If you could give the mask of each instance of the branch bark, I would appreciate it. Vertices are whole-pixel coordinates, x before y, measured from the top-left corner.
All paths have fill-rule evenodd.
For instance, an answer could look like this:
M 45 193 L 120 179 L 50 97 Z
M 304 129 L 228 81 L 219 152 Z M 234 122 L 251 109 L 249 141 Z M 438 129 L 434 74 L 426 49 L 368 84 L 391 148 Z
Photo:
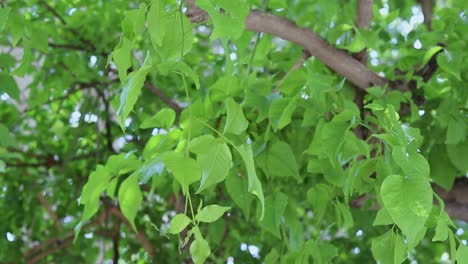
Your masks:
M 256 10 L 251 10 L 246 19 L 246 29 L 250 31 L 267 33 L 292 42 L 297 44 L 302 47 L 312 55 L 324 63 L 333 70 L 347 79 L 357 87 L 364 90 L 372 86 L 383 86 L 389 82 L 344 51 L 336 48 L 332 46 L 315 33 L 308 29 L 299 27 L 292 21 L 282 17 Z M 208 14 L 196 6 L 194 0 L 186 0 L 189 6 L 187 15 L 192 22 L 201 22 L 209 18 Z
M 181 113 L 182 109 L 178 104 L 173 101 L 165 94 L 159 89 L 150 83 L 146 82 L 144 84 L 145 89 L 146 88 L 152 93 L 158 97 L 166 104 L 171 108 L 178 114 Z

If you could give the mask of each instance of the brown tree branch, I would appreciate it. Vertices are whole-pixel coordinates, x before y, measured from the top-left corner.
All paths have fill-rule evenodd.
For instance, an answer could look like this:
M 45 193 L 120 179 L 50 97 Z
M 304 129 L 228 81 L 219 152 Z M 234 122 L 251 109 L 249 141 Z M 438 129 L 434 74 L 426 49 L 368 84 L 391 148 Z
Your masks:
M 356 25 L 358 28 L 366 30 L 369 29 L 373 15 L 373 0 L 358 0 L 357 7 Z M 356 89 L 356 95 L 354 101 L 360 110 L 360 115 L 361 121 L 365 119 L 364 99 L 365 95 L 365 91 L 360 89 Z M 355 132 L 358 138 L 366 140 L 368 136 L 368 129 L 363 126 L 356 126 Z M 355 58 L 365 65 L 367 64 L 367 50 L 366 48 L 361 51 L 353 55 Z
M 246 19 L 246 29 L 251 31 L 268 33 L 281 38 L 295 43 L 302 47 L 312 55 L 324 63 L 333 70 L 346 78 L 357 87 L 364 90 L 369 87 L 374 86 L 385 86 L 388 82 L 385 78 L 381 77 L 376 73 L 344 51 L 336 48 L 332 46 L 315 33 L 308 29 L 298 27 L 295 23 L 288 19 L 271 14 L 255 10 L 251 10 Z M 189 6 L 187 15 L 192 22 L 200 22 L 208 18 L 207 13 L 195 6 L 194 0 L 186 0 Z
M 155 255 L 155 252 L 153 247 L 152 244 L 143 231 L 139 230 L 136 235 L 137 240 L 139 241 L 141 245 L 152 259 Z M 117 217 L 120 220 L 131 230 L 133 230 L 133 228 L 131 224 L 130 223 L 119 209 L 115 207 L 111 208 L 111 213 Z
M 150 83 L 146 82 L 144 84 L 145 89 L 146 88 L 152 93 L 158 97 L 167 105 L 174 110 L 177 114 L 181 113 L 182 109 L 179 105 L 170 99 L 166 94 L 156 87 Z
M 335 71 L 345 77 L 356 86 L 361 89 L 365 89 L 372 86 L 383 86 L 388 82 L 384 79 L 344 51 L 337 49 L 326 42 L 316 34 L 308 29 L 300 28 L 293 22 L 284 18 L 270 14 L 258 11 L 251 11 L 246 20 L 246 28 L 252 31 L 268 33 L 293 42 L 299 45 L 328 66 Z
M 52 208 L 44 196 L 41 192 L 37 192 L 36 195 L 41 204 L 46 210 L 49 215 L 53 221 L 57 231 L 59 232 L 61 231 L 61 227 L 60 220 L 57 215 Z
M 433 10 L 434 4 L 434 0 L 419 0 L 423 14 L 424 18 L 424 23 L 429 31 L 433 30 L 431 25 L 432 23 Z

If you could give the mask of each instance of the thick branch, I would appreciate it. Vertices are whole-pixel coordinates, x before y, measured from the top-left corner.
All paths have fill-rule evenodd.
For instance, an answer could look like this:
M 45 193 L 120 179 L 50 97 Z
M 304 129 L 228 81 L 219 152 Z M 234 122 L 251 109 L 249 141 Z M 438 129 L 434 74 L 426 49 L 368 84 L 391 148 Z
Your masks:
M 295 23 L 287 19 L 271 14 L 254 10 L 251 11 L 246 20 L 246 29 L 251 31 L 268 33 L 286 40 L 291 41 L 301 46 L 313 56 L 317 58 L 333 70 L 345 77 L 356 86 L 361 89 L 365 89 L 372 86 L 383 86 L 387 83 L 386 79 L 381 77 L 347 53 L 332 46 L 315 33 L 308 29 L 298 27 Z M 208 18 L 208 14 L 194 5 L 194 0 L 187 0 L 189 7 L 187 15 L 192 22 L 200 22 Z
M 419 0 L 424 17 L 424 23 L 429 31 L 433 30 L 431 28 L 431 27 L 433 12 L 434 0 Z
M 372 20 L 373 14 L 373 0 L 358 0 L 356 23 L 356 27 L 363 29 L 369 29 Z
M 46 210 L 49 215 L 53 221 L 55 225 L 57 231 L 60 232 L 61 230 L 61 226 L 60 221 L 57 215 L 42 193 L 41 192 L 37 192 L 36 194 L 41 204 Z
M 251 11 L 246 20 L 246 27 L 248 30 L 268 33 L 293 42 L 301 46 L 314 56 L 338 73 L 345 77 L 358 88 L 365 89 L 371 86 L 385 86 L 386 80 L 378 75 L 363 64 L 358 61 L 344 51 L 339 50 L 325 42 L 322 38 L 308 29 L 300 28 L 293 22 L 284 18 L 270 14 L 258 11 Z

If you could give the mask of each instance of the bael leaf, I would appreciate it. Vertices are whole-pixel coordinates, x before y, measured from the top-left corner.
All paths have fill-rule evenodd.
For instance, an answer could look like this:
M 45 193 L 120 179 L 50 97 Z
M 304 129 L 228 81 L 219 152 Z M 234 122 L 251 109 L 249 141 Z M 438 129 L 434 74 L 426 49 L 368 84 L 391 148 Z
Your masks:
M 172 126 L 175 120 L 176 116 L 176 114 L 174 110 L 169 108 L 163 108 L 157 113 L 153 116 L 144 120 L 143 121 L 140 126 L 141 129 L 153 128 L 157 128 L 162 127 L 168 129 Z
M 14 138 L 7 127 L 4 125 L 0 123 L 0 146 L 13 146 L 17 143 L 16 142 Z
M 280 226 L 283 215 L 287 205 L 288 198 L 285 194 L 278 192 L 273 195 L 266 198 L 265 201 L 265 213 L 264 217 L 260 222 L 263 227 L 277 237 L 281 239 L 280 230 Z
M 180 213 L 176 215 L 171 221 L 169 232 L 169 233 L 174 234 L 178 234 L 181 232 L 190 224 L 191 220 L 187 215 Z
M 371 250 L 375 260 L 379 263 L 386 264 L 398 264 L 403 262 L 406 258 L 406 248 L 405 243 L 400 235 L 395 233 L 391 228 L 388 232 L 381 236 L 377 237 L 372 240 Z
M 214 27 L 211 37 L 213 39 L 221 38 L 222 40 L 233 39 L 238 39 L 242 34 L 245 28 L 245 20 L 249 12 L 249 5 L 243 0 L 239 0 L 234 2 L 229 0 L 219 0 L 215 1 L 205 0 L 197 0 L 196 5 L 206 11 L 210 16 L 213 21 Z M 224 12 L 218 12 L 220 7 Z
M 391 175 L 386 177 L 381 186 L 381 196 L 383 204 L 395 223 L 402 231 L 406 236 L 410 245 L 414 245 L 417 240 L 419 234 L 425 229 L 424 225 L 432 209 L 433 197 L 432 191 L 429 180 L 427 178 L 419 176 L 408 176 L 404 177 L 399 175 Z
M 225 207 L 217 205 L 209 205 L 203 208 L 196 214 L 195 219 L 201 222 L 210 223 L 215 221 L 219 219 L 226 211 L 231 209 L 231 207 Z
M 230 133 L 238 135 L 245 131 L 247 129 L 248 125 L 249 124 L 244 115 L 241 106 L 235 102 L 232 98 L 228 98 L 225 102 L 226 107 L 227 117 L 226 123 L 224 129 L 224 133 Z
M 20 91 L 18 86 L 15 80 L 6 72 L 0 72 L 0 94 L 6 93 L 11 97 L 16 100 L 20 100 Z
M 299 175 L 298 167 L 296 159 L 294 154 L 289 144 L 281 141 L 278 141 L 273 143 L 271 147 L 267 149 L 266 155 L 266 159 L 267 163 L 268 173 L 273 176 L 283 177 L 288 176 L 298 177 Z
M 119 189 L 118 195 L 119 205 L 121 209 L 124 216 L 128 219 L 132 226 L 135 232 L 138 232 L 135 225 L 135 218 L 138 210 L 142 201 L 142 193 L 139 186 L 138 181 L 138 174 L 133 174 L 126 178 L 122 183 Z
M 123 131 L 125 131 L 125 121 L 128 116 L 132 110 L 137 100 L 141 90 L 146 78 L 146 75 L 150 72 L 151 68 L 151 60 L 148 53 L 142 67 L 136 71 L 131 73 L 128 77 L 125 83 L 119 98 L 119 104 L 116 112 L 119 117 L 119 123 Z
M 260 181 L 257 176 L 253 156 L 252 148 L 250 144 L 245 144 L 237 147 L 236 148 L 239 152 L 246 167 L 248 176 L 248 191 L 254 195 L 259 199 L 261 207 L 261 215 L 260 220 L 262 220 L 264 215 L 265 208 L 265 204 L 262 186 Z
M 207 145 L 204 152 L 199 152 L 197 155 L 197 159 L 202 169 L 202 176 L 200 186 L 197 192 L 198 193 L 211 186 L 223 181 L 227 176 L 231 167 L 232 159 L 231 153 L 227 144 L 215 141 L 213 144 Z
M 196 238 L 192 243 L 190 247 L 190 253 L 192 257 L 192 259 L 195 264 L 200 264 L 205 263 L 206 258 L 207 259 L 211 252 L 210 246 L 206 240 L 202 238 Z
M 0 7 L 0 32 L 2 31 L 8 19 L 8 17 L 11 11 L 11 8 L 9 7 Z
M 460 264 L 467 264 L 468 262 L 468 247 L 462 243 L 461 242 L 457 250 L 456 255 L 457 263 Z
M 186 157 L 182 154 L 178 152 L 171 152 L 163 156 L 163 160 L 166 166 L 166 168 L 172 172 L 176 180 L 181 184 L 184 195 L 187 193 L 189 185 L 201 179 L 201 170 L 200 166 L 196 160 Z
M 428 178 L 430 170 L 429 164 L 425 158 L 420 154 L 415 152 L 413 153 L 407 152 L 405 148 L 400 146 L 395 146 L 392 152 L 392 156 L 395 161 L 407 176 L 413 177 L 414 176 Z
M 297 101 L 295 98 L 291 99 L 286 98 L 282 98 L 272 102 L 269 109 L 269 116 L 270 122 L 272 127 L 275 132 L 278 130 L 283 128 L 288 125 L 291 121 L 292 115 L 295 110 L 297 105 Z

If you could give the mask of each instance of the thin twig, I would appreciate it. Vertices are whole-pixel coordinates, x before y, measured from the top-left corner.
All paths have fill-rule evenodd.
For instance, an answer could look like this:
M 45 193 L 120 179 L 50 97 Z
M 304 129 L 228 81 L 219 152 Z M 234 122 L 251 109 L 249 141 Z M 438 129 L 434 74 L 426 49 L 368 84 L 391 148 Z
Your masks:
M 150 83 L 146 82 L 144 83 L 144 87 L 148 89 L 151 92 L 158 97 L 167 105 L 174 110 L 177 114 L 181 113 L 182 109 L 178 104 L 173 101 L 159 89 Z

